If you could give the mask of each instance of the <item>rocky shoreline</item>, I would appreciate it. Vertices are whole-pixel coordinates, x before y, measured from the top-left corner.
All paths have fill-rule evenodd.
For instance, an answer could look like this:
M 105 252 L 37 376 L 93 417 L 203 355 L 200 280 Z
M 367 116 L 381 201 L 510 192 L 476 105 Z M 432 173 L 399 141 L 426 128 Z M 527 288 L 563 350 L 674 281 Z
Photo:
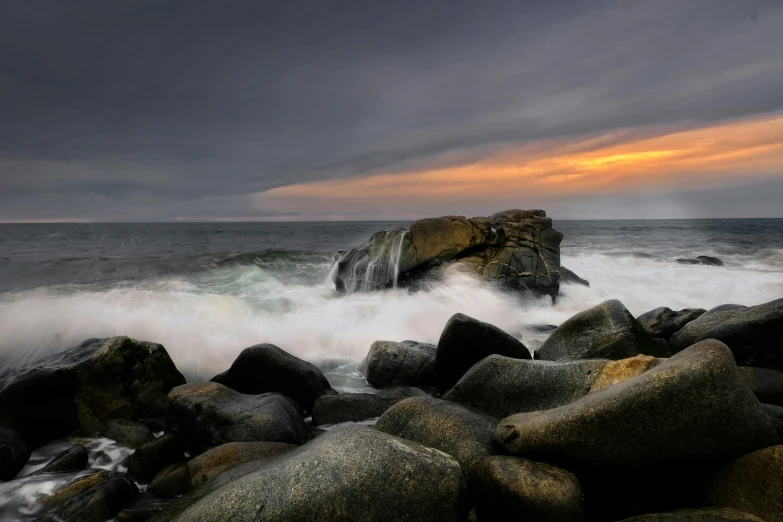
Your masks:
M 783 521 L 783 298 L 757 306 L 723 305 L 710 310 L 656 308 L 635 318 L 620 301 L 610 300 L 578 313 L 550 331 L 547 340 L 535 351 L 496 326 L 456 313 L 444 326 L 437 344 L 382 339 L 372 344 L 358 369 L 372 388 L 372 393 L 337 393 L 319 367 L 268 343 L 245 348 L 229 368 L 206 382 L 187 382 L 161 344 L 122 337 L 86 340 L 76 347 L 0 375 L 0 480 L 19 481 L 34 449 L 64 437 L 103 437 L 129 449 L 121 467 L 101 469 L 89 444 L 75 441 L 34 472 L 34 476 L 57 476 L 62 484 L 38 497 L 29 519 L 68 521 L 212 521 L 235 520 L 260 521 L 597 521 Z M 559 265 L 559 235 L 540 211 L 508 211 L 488 218 L 423 220 L 393 238 L 399 281 L 436 276 L 445 267 L 503 258 L 547 260 L 522 279 L 502 280 L 509 290 L 556 296 L 561 278 L 579 278 Z M 348 272 L 370 274 L 368 290 L 387 288 L 390 274 L 352 269 Z M 343 254 L 343 267 L 371 257 L 372 246 Z M 441 247 L 433 234 L 444 230 L 454 239 L 451 250 Z M 423 257 L 419 242 L 426 236 L 437 255 Z M 556 239 L 557 247 L 543 248 L 539 243 L 544 236 Z M 528 245 L 519 238 L 533 230 L 537 239 Z M 418 265 L 404 260 L 414 252 Z

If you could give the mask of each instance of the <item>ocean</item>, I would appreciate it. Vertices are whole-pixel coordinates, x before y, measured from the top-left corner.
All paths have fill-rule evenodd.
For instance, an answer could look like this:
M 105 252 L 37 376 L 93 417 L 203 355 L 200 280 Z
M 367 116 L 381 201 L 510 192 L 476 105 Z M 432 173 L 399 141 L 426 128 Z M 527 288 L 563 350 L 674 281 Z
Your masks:
M 592 283 L 590 287 L 565 283 L 555 304 L 548 297 L 530 301 L 498 290 L 465 274 L 456 274 L 417 293 L 401 289 L 345 295 L 336 291 L 329 277 L 337 252 L 362 243 L 375 231 L 409 225 L 404 222 L 100 224 L 0 224 L 0 365 L 4 371 L 75 345 L 88 338 L 121 335 L 162 343 L 188 380 L 206 380 L 225 370 L 244 347 L 269 342 L 320 366 L 337 391 L 370 391 L 356 367 L 375 340 L 414 340 L 436 343 L 446 320 L 457 311 L 496 325 L 522 340 L 530 348 L 539 347 L 548 334 L 535 326 L 557 325 L 574 314 L 612 297 L 620 300 L 636 315 L 659 306 L 708 308 L 727 303 L 754 305 L 783 297 L 783 219 L 743 220 L 556 221 L 553 227 L 564 233 L 561 263 Z M 0 484 L 0 519 L 34 520 L 35 500 L 94 470 L 124 471 L 123 460 L 132 450 L 103 437 L 55 441 L 35 451 L 19 478 Z M 76 442 L 86 445 L 90 453 L 89 470 L 73 474 L 27 476 Z M 699 255 L 717 256 L 725 262 L 724 266 L 685 265 L 676 260 Z

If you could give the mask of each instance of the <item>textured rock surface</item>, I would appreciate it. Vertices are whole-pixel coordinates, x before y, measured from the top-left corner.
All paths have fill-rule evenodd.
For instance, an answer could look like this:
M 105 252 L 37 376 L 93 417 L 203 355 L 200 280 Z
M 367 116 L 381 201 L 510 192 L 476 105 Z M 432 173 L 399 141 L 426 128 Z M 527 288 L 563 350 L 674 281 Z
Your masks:
M 433 386 L 434 374 L 434 364 L 436 349 L 435 345 L 410 341 L 397 342 L 389 341 L 376 341 L 371 347 L 366 357 L 359 366 L 359 370 L 373 387 L 380 388 L 397 385 L 420 386 Z
M 545 463 L 505 456 L 493 456 L 485 459 L 478 465 L 472 483 L 479 506 L 478 510 L 481 520 L 533 520 L 541 522 L 577 522 L 583 520 L 582 491 L 579 481 L 576 476 L 567 471 Z
M 450 388 L 475 364 L 487 356 L 495 354 L 521 359 L 531 359 L 530 353 L 522 343 L 507 333 L 492 325 L 458 313 L 451 317 L 443 329 L 438 344 L 434 363 L 435 383 L 442 391 Z
M 164 435 L 143 445 L 130 455 L 126 461 L 128 469 L 128 475 L 135 480 L 143 482 L 147 482 L 151 480 L 160 468 L 166 465 L 180 462 L 184 460 L 183 442 L 170 434 L 164 434 Z
M 152 522 L 171 521 L 289 521 L 399 520 L 443 522 L 463 519 L 465 515 L 465 486 L 460 467 L 453 458 L 435 450 L 385 434 L 366 426 L 348 425 L 330 431 L 307 444 L 213 490 L 196 490 L 154 518 Z
M 151 431 L 146 425 L 126 419 L 115 419 L 108 422 L 105 429 L 103 430 L 102 435 L 123 444 L 134 448 L 138 448 L 154 439 Z
M 755 515 L 768 522 L 783 522 L 783 446 L 779 445 L 758 450 L 735 460 L 717 471 L 705 485 L 704 500 L 708 505 L 734 509 Z
M 589 287 L 590 283 L 586 280 L 580 277 L 568 268 L 561 266 L 559 272 L 560 270 L 560 283 L 572 283 L 581 285 Z
M 46 465 L 35 473 L 37 474 L 66 472 L 82 470 L 87 466 L 88 460 L 88 453 L 86 449 L 83 445 L 77 444 L 59 454 Z
M 663 355 L 639 322 L 634 318 L 620 301 L 610 300 L 577 314 L 564 322 L 555 330 L 536 353 L 537 359 L 558 361 L 599 358 L 612 359 L 623 359 L 641 354 L 657 356 Z
M 301 444 L 309 439 L 311 435 L 298 410 L 288 399 L 278 394 L 245 395 L 215 382 L 186 384 L 175 388 L 169 395 L 170 403 L 166 415 L 167 432 L 180 438 L 191 448 L 207 448 L 230 442 L 282 442 L 294 444 Z
M 182 462 L 178 464 L 169 464 L 160 469 L 149 485 L 147 491 L 157 496 L 164 497 L 172 497 L 183 494 L 192 488 L 188 466 Z
M 590 469 L 637 471 L 675 465 L 682 466 L 700 462 L 715 462 L 777 443 L 777 435 L 770 420 L 743 381 L 727 347 L 718 341 L 711 340 L 699 343 L 636 377 L 587 395 L 569 404 L 551 410 L 516 414 L 501 421 L 497 430 L 497 440 L 510 454 Z
M 687 509 L 664 513 L 641 515 L 622 520 L 621 522 L 764 522 L 763 520 L 753 515 L 731 509 L 709 508 L 703 508 L 701 509 Z
M 76 347 L 49 357 L 6 375 L 0 381 L 0 408 L 9 412 L 18 420 L 27 440 L 39 442 L 67 435 L 78 429 L 86 434 L 99 431 L 113 418 L 137 418 L 143 416 L 153 417 L 162 415 L 166 405 L 166 396 L 173 387 L 184 383 L 185 379 L 177 370 L 164 348 L 159 344 L 137 341 L 124 336 L 107 339 L 90 339 Z
M 198 486 L 215 476 L 246 463 L 257 460 L 276 456 L 293 450 L 298 447 L 290 444 L 271 442 L 234 442 L 218 446 L 194 458 L 188 462 L 187 466 L 191 482 L 194 487 Z
M 783 406 L 783 371 L 769 368 L 758 368 L 747 366 L 739 366 L 740 373 L 760 402 Z
M 783 368 L 783 298 L 753 307 L 724 306 L 709 310 L 697 319 L 687 324 L 670 338 L 669 342 L 674 351 L 680 351 L 697 342 L 706 339 L 717 339 L 725 343 L 732 350 L 737 364 L 741 365 Z
M 71 499 L 90 488 L 113 477 L 112 473 L 105 471 L 101 471 L 82 477 L 76 479 L 52 493 L 41 498 L 37 501 L 36 506 L 40 512 L 47 512 Z
M 322 372 L 309 362 L 300 359 L 271 344 L 261 344 L 244 349 L 227 371 L 214 377 L 212 381 L 217 382 L 244 394 L 259 394 L 271 392 L 282 393 L 297 402 L 301 408 L 310 411 L 318 398 L 326 394 L 335 393 Z
M 476 274 L 485 280 L 494 282 L 507 289 L 520 290 L 556 297 L 559 285 L 559 267 L 561 234 L 554 230 L 544 211 L 509 210 L 486 218 L 470 218 L 451 216 L 419 220 L 412 223 L 409 230 L 384 231 L 374 234 L 367 244 L 350 250 L 339 258 L 335 279 L 336 288 L 350 292 L 376 290 L 397 285 L 410 285 L 424 278 L 436 277 L 440 266 L 455 263 Z
M 768 415 L 774 426 L 780 440 L 783 441 L 783 407 L 780 406 L 762 403 L 761 405 L 766 414 Z
M 323 396 L 317 401 L 313 410 L 312 420 L 314 425 L 335 424 L 345 422 L 357 422 L 381 416 L 384 412 L 397 403 L 409 397 L 422 396 L 428 395 L 420 389 L 408 387 L 394 387 L 380 390 L 375 393 L 351 393 Z
M 102 481 L 72 498 L 56 510 L 57 519 L 66 522 L 99 522 L 111 519 L 123 508 L 132 502 L 140 494 L 137 487 L 130 479 L 116 477 Z
M 640 315 L 637 319 L 639 322 L 651 336 L 661 338 L 667 339 L 673 334 L 682 328 L 688 323 L 696 319 L 706 312 L 704 309 L 686 309 L 675 311 L 665 307 L 660 307 Z
M 424 445 L 447 453 L 456 459 L 467 476 L 471 475 L 476 465 L 484 458 L 494 453 L 494 434 L 497 421 L 490 416 L 472 411 L 458 404 L 429 397 L 418 397 L 404 400 L 391 408 L 381 416 L 376 425 L 376 430 L 417 442 Z

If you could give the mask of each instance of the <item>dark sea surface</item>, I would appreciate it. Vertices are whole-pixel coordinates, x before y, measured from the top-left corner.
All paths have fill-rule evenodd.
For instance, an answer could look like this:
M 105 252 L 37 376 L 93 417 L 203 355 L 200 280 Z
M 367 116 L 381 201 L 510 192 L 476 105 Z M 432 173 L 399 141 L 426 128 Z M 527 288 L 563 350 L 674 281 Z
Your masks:
M 561 263 L 592 283 L 590 287 L 565 284 L 555 305 L 547 298 L 529 302 L 496 290 L 468 275 L 456 273 L 420 292 L 399 289 L 346 295 L 337 292 L 329 277 L 336 253 L 366 241 L 374 231 L 409 225 L 404 222 L 94 224 L 0 224 L 0 365 L 6 370 L 75 345 L 87 338 L 123 335 L 164 344 L 179 369 L 191 380 L 207 379 L 225 370 L 244 347 L 269 341 L 298 356 L 320 365 L 338 391 L 366 390 L 367 384 L 355 368 L 373 341 L 411 339 L 435 343 L 448 318 L 458 311 L 494 324 L 522 339 L 530 349 L 538 347 L 547 335 L 531 325 L 556 325 L 574 314 L 610 298 L 618 298 L 636 315 L 658 306 L 710 308 L 725 303 L 752 305 L 783 297 L 783 220 L 554 221 L 554 227 L 564 233 Z M 71 473 L 17 479 L 0 484 L 0 520 L 33 520 L 35 500 L 75 478 Z M 88 439 L 90 468 L 123 471 L 122 460 L 132 451 L 106 438 Z M 61 440 L 36 450 L 20 478 L 37 469 L 76 440 Z M 700 255 L 718 256 L 725 266 L 685 265 L 676 260 Z

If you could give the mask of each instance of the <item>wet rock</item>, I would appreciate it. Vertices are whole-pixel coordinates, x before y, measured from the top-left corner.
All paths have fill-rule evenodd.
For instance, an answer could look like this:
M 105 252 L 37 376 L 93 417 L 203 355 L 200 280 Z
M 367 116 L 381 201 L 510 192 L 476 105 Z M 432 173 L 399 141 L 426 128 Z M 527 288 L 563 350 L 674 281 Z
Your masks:
M 453 456 L 459 463 L 466 476 L 470 477 L 477 464 L 484 458 L 494 453 L 494 434 L 497 420 L 485 414 L 474 412 L 465 407 L 455 403 L 428 397 L 416 397 L 407 399 L 397 404 L 384 413 L 377 422 L 376 427 L 379 431 L 414 441 L 426 446 L 437 449 Z
M 560 283 L 572 283 L 577 284 L 588 287 L 590 286 L 590 283 L 586 280 L 580 277 L 572 271 L 562 265 L 559 270 L 560 274 Z
M 56 510 L 56 515 L 62 522 L 103 522 L 112 518 L 122 509 L 133 501 L 139 494 L 138 488 L 130 479 L 117 477 L 108 479 L 100 482 L 71 499 Z
M 560 278 L 559 267 L 561 234 L 553 229 L 551 221 L 542 210 L 510 210 L 484 218 L 470 218 L 451 216 L 420 220 L 412 223 L 409 230 L 401 229 L 377 232 L 366 244 L 348 251 L 339 257 L 335 277 L 336 288 L 348 292 L 376 290 L 396 286 L 414 286 L 427 279 L 437 279 L 443 272 L 442 267 L 456 265 L 506 289 L 556 297 Z
M 318 520 L 322 522 L 350 520 L 387 520 L 404 515 L 405 520 L 453 521 L 465 516 L 464 500 L 465 486 L 459 466 L 452 458 L 438 451 L 358 425 L 346 425 L 334 429 L 293 451 L 277 457 L 274 461 L 206 493 L 195 491 L 155 517 L 153 521 L 239 521 Z
M 178 464 L 169 464 L 160 469 L 153 479 L 148 488 L 148 492 L 161 497 L 174 497 L 189 491 L 192 487 L 188 466 L 183 463 Z
M 76 479 L 52 493 L 39 499 L 36 504 L 37 511 L 44 512 L 49 511 L 56 507 L 73 498 L 90 488 L 113 477 L 112 473 L 105 471 L 99 471 L 99 472 Z
M 278 456 L 298 448 L 290 444 L 271 442 L 233 442 L 218 446 L 192 459 L 187 465 L 191 482 L 194 487 L 199 486 L 215 476 L 249 462 Z
M 83 469 L 87 466 L 88 458 L 88 451 L 83 445 L 77 444 L 61 453 L 45 466 L 36 472 L 36 474 L 53 473 L 78 471 Z
M 558 363 L 517 359 L 492 354 L 473 366 L 444 397 L 447 400 L 462 403 L 479 409 L 499 419 L 517 413 L 550 409 L 566 404 L 588 393 L 607 361 L 603 360 L 583 360 Z
M 366 357 L 360 365 L 359 370 L 373 387 L 380 388 L 399 385 L 420 386 L 429 386 L 433 384 L 434 378 L 434 364 L 436 349 L 435 345 L 406 340 L 401 343 L 389 341 L 376 341 L 371 347 Z
M 165 434 L 160 437 L 143 445 L 127 458 L 126 463 L 128 467 L 128 475 L 135 480 L 143 482 L 149 482 L 155 475 L 160 468 L 169 464 L 181 462 L 184 460 L 184 453 L 183 442 L 176 437 L 170 434 Z
M 718 341 L 708 340 L 699 343 L 635 377 L 592 393 L 563 406 L 549 410 L 512 415 L 499 423 L 496 439 L 510 454 L 561 464 L 570 469 L 626 471 L 641 471 L 671 466 L 686 467 L 701 463 L 713 463 L 774 444 L 778 439 L 770 420 L 741 378 L 728 348 Z
M 118 442 L 136 449 L 150 441 L 154 440 L 151 430 L 144 424 L 126 419 L 113 419 L 107 423 L 106 428 L 103 430 L 102 435 Z
M 298 403 L 301 408 L 310 411 L 318 398 L 326 394 L 336 393 L 332 388 L 323 373 L 315 366 L 288 353 L 272 344 L 261 344 L 244 349 L 227 371 L 214 377 L 212 381 L 219 383 L 241 393 L 254 395 L 272 392 L 280 393 L 289 397 Z
M 150 499 L 148 498 L 134 503 L 118 513 L 117 518 L 118 522 L 145 522 L 161 512 L 167 506 L 170 501 L 163 499 Z
M 719 266 L 724 266 L 724 262 L 720 259 L 716 257 L 708 256 L 698 256 L 695 258 L 680 258 L 676 260 L 682 264 L 700 265 Z
M 182 439 L 187 447 L 199 450 L 230 442 L 282 442 L 300 445 L 309 439 L 311 435 L 298 410 L 289 400 L 278 394 L 245 395 L 216 382 L 186 384 L 175 388 L 169 395 L 170 404 L 166 414 L 167 432 Z
M 659 357 L 663 355 L 639 322 L 634 318 L 621 302 L 614 300 L 609 300 L 573 316 L 562 324 L 554 331 L 537 352 L 537 359 L 557 361 L 600 358 L 611 359 L 621 359 L 643 354 Z
M 764 522 L 756 516 L 731 509 L 709 508 L 702 508 L 700 509 L 685 509 L 664 513 L 640 515 L 625 519 L 619 522 Z
M 313 409 L 312 421 L 314 425 L 335 424 L 345 422 L 357 422 L 381 416 L 384 412 L 397 403 L 409 397 L 422 396 L 428 396 L 421 389 L 401 386 L 379 390 L 375 393 L 348 393 L 324 396 L 318 399 Z
M 758 450 L 734 460 L 717 471 L 705 484 L 703 496 L 706 504 L 718 507 L 730 508 L 755 515 L 768 522 L 783 522 L 783 447 L 779 445 Z
M 10 372 L 0 379 L 0 408 L 12 414 L 19 422 L 26 440 L 34 444 L 55 438 L 66 436 L 78 429 L 85 433 L 100 431 L 110 419 L 162 415 L 166 405 L 166 394 L 174 387 L 186 381 L 177 370 L 164 348 L 159 344 L 137 341 L 123 336 L 108 339 L 90 339 L 76 347 L 43 359 L 26 367 Z
M 697 319 L 687 324 L 672 336 L 669 341 L 674 352 L 680 351 L 697 342 L 706 339 L 717 339 L 725 343 L 733 352 L 736 362 L 740 365 L 783 368 L 783 298 L 760 305 L 746 308 L 722 307 L 708 311 Z
M 530 353 L 522 343 L 507 333 L 492 325 L 458 313 L 450 318 L 441 334 L 438 344 L 434 364 L 435 377 L 437 386 L 442 390 L 446 390 L 450 388 L 476 363 L 485 357 L 495 354 L 521 359 L 531 359 Z
M 583 520 L 582 491 L 580 483 L 576 476 L 567 471 L 545 463 L 505 456 L 492 456 L 481 461 L 476 470 L 472 486 L 475 490 L 480 518 L 488 520 L 534 520 L 540 522 L 578 522 Z
M 783 371 L 769 368 L 758 368 L 747 366 L 740 366 L 739 369 L 741 375 L 760 402 L 765 403 L 783 406 Z
M 660 307 L 640 315 L 637 319 L 647 332 L 653 337 L 667 339 L 673 334 L 690 322 L 696 319 L 706 312 L 704 309 L 686 309 L 674 311 L 666 307 Z
M 10 416 L 0 412 L 0 480 L 9 480 L 15 476 L 26 464 L 30 457 L 31 453 L 28 446 L 20 435 L 17 423 Z

